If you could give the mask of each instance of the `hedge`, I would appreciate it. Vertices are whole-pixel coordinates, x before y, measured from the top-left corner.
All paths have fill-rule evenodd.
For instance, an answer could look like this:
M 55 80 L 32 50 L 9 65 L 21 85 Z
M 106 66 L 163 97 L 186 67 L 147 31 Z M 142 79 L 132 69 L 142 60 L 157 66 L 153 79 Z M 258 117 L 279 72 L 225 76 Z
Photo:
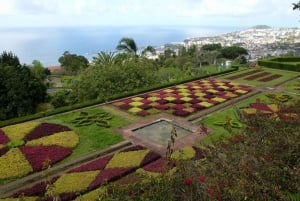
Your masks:
M 212 76 L 216 76 L 236 71 L 240 68 L 237 66 L 233 66 L 231 69 L 224 71 L 208 75 L 197 77 L 193 77 L 188 79 L 176 81 L 165 84 L 159 84 L 153 85 L 149 87 L 136 89 L 136 90 L 129 91 L 111 96 L 112 97 L 93 99 L 95 100 L 91 100 L 76 104 L 68 106 L 61 107 L 50 111 L 48 111 L 37 113 L 31 115 L 10 119 L 4 121 L 0 121 L 0 128 L 6 126 L 24 122 L 33 120 L 58 114 L 66 112 L 91 106 L 103 103 L 107 101 L 111 101 L 124 98 L 129 96 L 133 96 L 141 93 L 145 93 L 151 91 L 167 87 L 197 80 L 207 78 Z
M 278 58 L 274 58 L 270 59 L 260 60 L 258 61 L 258 65 L 268 67 L 277 69 L 288 70 L 293 71 L 300 72 L 300 61 L 300 57 L 280 57 Z M 299 62 L 299 63 L 296 64 L 295 62 Z

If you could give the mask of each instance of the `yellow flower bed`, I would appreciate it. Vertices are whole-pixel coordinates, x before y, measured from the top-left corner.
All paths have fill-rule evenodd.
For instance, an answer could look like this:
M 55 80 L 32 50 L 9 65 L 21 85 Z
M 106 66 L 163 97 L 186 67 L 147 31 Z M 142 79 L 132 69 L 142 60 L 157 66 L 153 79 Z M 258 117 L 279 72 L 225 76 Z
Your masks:
M 74 201 L 92 201 L 97 200 L 103 196 L 105 198 L 107 195 L 107 189 L 105 187 L 101 187 L 97 189 L 81 196 L 77 197 Z M 104 199 L 99 199 L 102 200 Z
M 79 140 L 79 138 L 77 134 L 73 131 L 64 131 L 66 132 L 61 132 L 53 134 L 54 135 L 47 136 L 37 139 L 30 141 L 26 143 L 26 146 L 51 146 L 53 145 L 60 146 L 68 148 L 72 148 L 76 146 L 78 144 Z
M 5 146 L 6 145 L 0 144 L 0 149 L 4 148 Z
M 54 191 L 60 194 L 64 193 L 81 192 L 87 189 L 89 186 L 93 181 L 99 175 L 100 171 L 98 169 L 97 171 L 79 172 L 66 174 L 61 176 L 53 185 L 54 185 Z
M 174 152 L 171 156 L 172 159 L 179 160 L 184 160 L 193 159 L 191 158 L 195 157 L 196 152 L 195 151 L 192 146 L 187 146 L 183 148 Z
M 25 123 L 18 124 L 10 126 L 9 126 L 2 128 L 3 132 L 8 136 L 10 140 L 17 140 L 22 139 L 33 130 L 42 123 L 36 122 L 27 122 Z
M 149 150 L 137 150 L 139 151 L 122 152 L 115 154 L 111 160 L 109 162 L 106 167 L 106 169 L 113 168 L 120 168 L 135 167 L 139 167 L 142 162 L 144 158 L 149 152 Z
M 213 104 L 206 102 L 201 102 L 198 104 L 207 108 L 211 107 L 212 105 L 213 107 Z
M 0 179 L 4 179 L 16 177 L 23 176 L 33 171 L 32 167 L 31 166 L 25 157 L 18 148 L 14 148 L 10 150 L 6 153 L 6 154 L 0 157 Z

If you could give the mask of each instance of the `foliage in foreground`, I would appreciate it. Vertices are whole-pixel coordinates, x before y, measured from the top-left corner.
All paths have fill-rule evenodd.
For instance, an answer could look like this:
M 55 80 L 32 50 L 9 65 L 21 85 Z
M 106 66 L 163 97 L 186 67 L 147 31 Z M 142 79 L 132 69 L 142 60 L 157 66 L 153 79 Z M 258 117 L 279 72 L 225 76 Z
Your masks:
M 140 182 L 121 188 L 112 188 L 105 200 L 162 200 L 166 201 L 219 200 L 299 200 L 300 194 L 300 174 L 299 167 L 300 149 L 299 120 L 300 110 L 299 101 L 293 106 L 282 106 L 276 115 L 264 115 L 260 114 L 252 116 L 246 117 L 247 127 L 240 133 L 233 133 L 231 138 L 216 142 L 211 145 L 206 147 L 206 156 L 205 160 L 199 161 L 184 161 L 177 165 L 178 170 L 176 174 L 171 177 L 164 176 L 160 179 L 152 179 L 147 182 Z

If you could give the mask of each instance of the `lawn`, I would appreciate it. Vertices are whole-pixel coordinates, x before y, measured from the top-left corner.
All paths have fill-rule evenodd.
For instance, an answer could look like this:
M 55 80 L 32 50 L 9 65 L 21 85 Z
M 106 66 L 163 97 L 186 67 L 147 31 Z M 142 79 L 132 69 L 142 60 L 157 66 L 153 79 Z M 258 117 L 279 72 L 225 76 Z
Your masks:
M 72 155 L 66 160 L 70 160 L 101 149 L 105 148 L 118 143 L 124 140 L 122 136 L 112 131 L 116 128 L 122 127 L 129 124 L 129 122 L 121 117 L 115 116 L 110 120 L 109 119 L 110 126 L 109 128 L 101 127 L 97 126 L 96 124 L 92 124 L 87 126 L 77 127 L 75 125 L 72 121 L 73 120 L 80 115 L 80 112 L 87 112 L 90 116 L 104 111 L 98 108 L 93 108 L 89 109 L 86 109 L 74 112 L 68 114 L 60 115 L 43 120 L 44 122 L 48 122 L 60 124 L 65 125 L 72 129 L 80 138 L 78 146 L 74 149 Z
M 232 136 L 232 134 L 225 130 L 223 126 L 221 126 L 215 125 L 215 122 L 227 120 L 225 119 L 231 119 L 235 121 L 237 120 L 237 118 L 234 107 L 239 108 L 244 107 L 248 107 L 250 103 L 260 102 L 270 104 L 275 102 L 266 95 L 270 94 L 269 92 L 265 92 L 249 98 L 230 107 L 212 114 L 201 120 L 197 122 L 196 121 L 196 125 L 201 123 L 208 127 L 212 129 L 212 133 L 211 133 L 206 137 L 195 143 L 197 145 L 198 145 L 202 143 L 211 143 L 212 140 L 217 140 L 221 138 L 222 137 L 227 138 L 231 136 Z M 287 102 L 288 103 L 300 97 L 295 95 L 289 95 L 294 98 Z M 238 128 L 231 128 L 233 132 L 238 132 Z M 276 97 L 282 95 L 287 93 L 276 93 Z
M 274 69 L 266 68 L 261 68 L 259 69 L 255 68 L 251 68 L 246 70 L 236 72 L 229 75 L 225 75 L 218 78 L 223 79 L 228 79 L 234 76 L 236 76 L 237 77 L 231 80 L 237 82 L 239 83 L 246 84 L 247 84 L 255 86 L 273 86 L 282 82 L 294 76 L 299 75 L 299 73 L 295 72 L 291 72 Z M 237 76 L 248 72 L 254 71 L 256 70 L 260 70 L 260 72 L 253 73 L 246 76 Z M 266 81 L 262 81 L 262 79 L 266 79 Z M 270 80 L 268 82 L 268 78 L 269 76 Z M 273 78 L 270 76 L 276 76 Z M 253 76 L 252 78 L 250 77 Z
M 286 91 L 294 93 L 300 94 L 300 78 L 290 81 L 283 85 L 283 87 L 284 87 Z

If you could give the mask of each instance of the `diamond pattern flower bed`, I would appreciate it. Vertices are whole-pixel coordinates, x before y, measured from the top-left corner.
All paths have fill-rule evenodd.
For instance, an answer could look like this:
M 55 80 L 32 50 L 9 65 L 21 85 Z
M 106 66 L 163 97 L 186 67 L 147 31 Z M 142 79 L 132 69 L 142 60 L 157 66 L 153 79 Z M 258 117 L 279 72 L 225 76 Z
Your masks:
M 45 164 L 43 163 L 47 162 L 47 165 L 52 165 L 62 160 L 72 153 L 72 149 L 78 144 L 79 138 L 75 133 L 65 126 L 54 124 L 34 122 L 29 122 L 5 127 L 0 130 L 0 180 L 4 179 L 12 179 L 24 176 L 33 172 L 42 170 Z
M 64 174 L 59 177 L 51 179 L 51 184 L 56 192 L 59 196 L 61 201 L 71 200 L 75 199 L 78 195 L 87 192 L 92 191 L 107 183 L 118 179 L 125 175 L 135 171 L 135 170 L 148 164 L 160 158 L 160 155 L 141 146 L 137 145 L 129 148 L 118 153 L 108 155 L 82 165 L 71 170 Z M 29 188 L 21 190 L 12 196 L 16 198 L 22 195 L 26 198 L 31 197 L 45 197 L 48 192 L 46 186 L 45 182 L 41 182 Z
M 242 85 L 231 82 L 224 81 L 213 79 L 205 79 L 198 81 L 182 84 L 142 95 L 131 98 L 127 98 L 120 101 L 114 103 L 114 107 L 115 106 L 132 114 L 141 116 L 145 116 L 163 111 L 174 115 L 183 117 L 188 116 L 203 109 L 211 107 L 220 103 L 225 102 L 231 99 L 245 94 L 251 91 L 251 88 L 245 85 Z

